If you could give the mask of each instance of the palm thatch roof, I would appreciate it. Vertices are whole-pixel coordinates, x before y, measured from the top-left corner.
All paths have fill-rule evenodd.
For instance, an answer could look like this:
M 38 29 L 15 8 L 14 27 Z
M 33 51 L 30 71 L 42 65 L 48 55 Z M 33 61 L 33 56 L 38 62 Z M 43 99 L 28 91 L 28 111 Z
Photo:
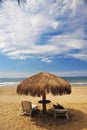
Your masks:
M 56 76 L 50 73 L 45 72 L 41 72 L 41 73 L 36 74 L 31 77 L 30 77 L 26 79 L 20 83 L 18 84 L 17 88 L 17 92 L 18 94 L 22 94 L 29 95 L 27 94 L 34 96 L 39 96 L 40 98 L 41 94 L 42 96 L 45 90 L 45 93 L 52 93 L 53 95 L 57 95 L 70 94 L 71 92 L 71 87 L 70 83 L 65 80 L 62 78 Z

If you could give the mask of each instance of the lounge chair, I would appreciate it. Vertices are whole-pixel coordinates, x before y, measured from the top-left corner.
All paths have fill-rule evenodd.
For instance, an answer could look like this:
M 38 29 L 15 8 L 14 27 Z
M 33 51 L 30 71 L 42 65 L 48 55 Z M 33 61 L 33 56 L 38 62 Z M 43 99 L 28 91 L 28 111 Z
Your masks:
M 37 109 L 37 105 L 32 104 L 30 101 L 23 101 L 21 102 L 22 106 L 22 114 L 20 115 L 26 115 L 24 114 L 31 116 L 32 112 L 33 111 Z
M 67 119 L 69 119 L 68 109 L 65 108 L 60 105 L 56 106 L 57 105 L 53 105 L 54 107 L 54 116 L 56 120 L 56 116 L 66 116 Z M 58 109 L 58 107 L 59 107 L 59 108 Z

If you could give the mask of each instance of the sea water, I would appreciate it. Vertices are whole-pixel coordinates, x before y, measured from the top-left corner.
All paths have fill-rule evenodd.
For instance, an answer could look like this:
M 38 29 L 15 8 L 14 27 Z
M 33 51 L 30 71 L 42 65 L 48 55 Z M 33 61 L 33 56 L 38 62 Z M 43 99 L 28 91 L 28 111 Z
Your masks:
M 0 78 L 0 86 L 17 86 L 17 84 L 21 82 L 21 81 L 25 79 L 26 78 Z
M 69 82 L 72 86 L 87 86 L 87 77 L 61 77 L 63 78 Z M 0 86 L 17 86 L 17 84 L 21 82 L 21 81 L 25 79 L 26 78 L 0 78 Z
M 83 85 L 87 86 L 87 77 L 64 77 L 65 80 L 69 81 L 72 86 L 85 86 Z

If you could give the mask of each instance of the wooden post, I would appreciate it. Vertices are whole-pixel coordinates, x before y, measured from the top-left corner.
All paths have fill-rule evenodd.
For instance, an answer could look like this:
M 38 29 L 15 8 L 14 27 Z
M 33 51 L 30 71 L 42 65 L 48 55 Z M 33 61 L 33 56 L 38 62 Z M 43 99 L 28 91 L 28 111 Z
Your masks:
M 46 93 L 44 89 L 43 96 L 43 112 L 45 115 L 46 111 Z

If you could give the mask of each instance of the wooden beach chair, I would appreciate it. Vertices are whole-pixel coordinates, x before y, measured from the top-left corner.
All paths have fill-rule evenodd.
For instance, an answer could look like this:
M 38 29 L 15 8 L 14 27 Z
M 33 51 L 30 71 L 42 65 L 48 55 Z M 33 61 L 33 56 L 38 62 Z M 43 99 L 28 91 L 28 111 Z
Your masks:
M 56 119 L 56 116 L 66 116 L 67 120 L 69 118 L 68 111 L 68 109 L 64 108 L 64 107 L 57 103 L 57 105 L 53 105 L 54 107 L 54 116 Z
M 33 104 L 29 101 L 23 101 L 21 102 L 22 106 L 22 114 L 20 115 L 26 115 L 24 114 L 31 116 L 32 112 L 32 111 L 36 110 L 38 106 Z
M 67 119 L 69 119 L 68 109 L 65 108 L 63 109 L 54 108 L 54 116 L 56 120 L 56 116 L 66 116 Z

